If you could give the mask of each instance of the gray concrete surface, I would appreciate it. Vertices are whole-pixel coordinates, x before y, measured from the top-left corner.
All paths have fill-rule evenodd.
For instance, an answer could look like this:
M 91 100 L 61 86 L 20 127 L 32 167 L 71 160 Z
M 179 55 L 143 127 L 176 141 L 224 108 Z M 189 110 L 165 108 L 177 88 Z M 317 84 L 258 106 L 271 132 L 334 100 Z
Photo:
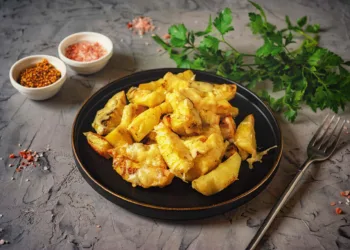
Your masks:
M 246 0 L 224 1 L 194 0 L 168 1 L 106 1 L 68 1 L 0 1 L 0 158 L 0 209 L 0 239 L 8 240 L 12 244 L 0 246 L 0 249 L 224 249 L 244 249 L 283 189 L 296 172 L 298 166 L 305 158 L 305 146 L 327 111 L 315 113 L 305 106 L 295 124 L 290 124 L 277 115 L 282 127 L 285 146 L 282 162 L 277 174 L 267 189 L 251 202 L 231 212 L 204 220 L 180 223 L 164 222 L 138 216 L 111 203 L 96 193 L 82 178 L 75 165 L 72 157 L 70 139 L 72 122 L 81 103 L 98 89 L 119 77 L 141 70 L 175 65 L 166 54 L 157 51 L 157 46 L 147 34 L 142 40 L 126 29 L 126 23 L 139 14 L 151 16 L 159 29 L 157 33 L 163 35 L 171 23 L 182 22 L 195 29 L 205 27 L 209 14 L 213 14 L 227 6 L 232 8 L 236 30 L 229 39 L 241 50 L 252 51 L 259 45 L 259 41 L 252 36 L 246 25 L 248 21 L 247 13 L 253 9 Z M 331 160 L 315 165 L 307 174 L 293 197 L 279 215 L 261 245 L 261 249 L 350 249 L 350 207 L 343 204 L 339 205 L 345 212 L 337 216 L 329 202 L 343 200 L 338 193 L 350 188 L 350 145 L 344 145 Z M 10 84 L 8 74 L 11 65 L 20 58 L 36 54 L 47 54 L 57 56 L 57 46 L 64 37 L 73 33 L 86 30 L 100 32 L 110 37 L 115 45 L 114 55 L 109 64 L 99 73 L 89 76 L 79 76 L 70 71 L 68 79 L 63 88 L 55 98 L 41 102 L 32 101 L 19 94 Z M 350 60 L 350 1 L 337 1 L 267 0 L 258 2 L 266 9 L 269 20 L 279 25 L 283 23 L 284 15 L 288 14 L 293 20 L 304 15 L 327 29 L 322 35 L 321 44 Z M 45 153 L 40 166 L 17 173 L 9 166 L 8 155 L 22 148 L 28 148 Z M 343 115 L 349 117 L 349 106 Z M 51 151 L 45 151 L 48 144 Z M 344 141 L 348 141 L 350 137 L 344 137 Z

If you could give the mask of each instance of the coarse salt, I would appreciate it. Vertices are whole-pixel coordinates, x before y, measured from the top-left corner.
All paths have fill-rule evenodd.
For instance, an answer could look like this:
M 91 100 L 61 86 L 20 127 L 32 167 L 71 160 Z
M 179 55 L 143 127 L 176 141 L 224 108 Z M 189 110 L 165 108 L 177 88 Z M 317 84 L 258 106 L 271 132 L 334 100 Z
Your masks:
M 98 228 L 101 228 L 101 226 L 99 225 L 95 226 Z
M 4 215 L 0 214 L 0 218 L 4 217 L 2 216 Z
M 4 231 L 2 230 L 4 229 L 0 228 L 0 232 Z
M 30 180 L 28 179 L 24 180 L 27 182 Z
M 0 160 L 3 160 L 3 157 L 0 157 Z
M 11 167 L 14 165 L 12 164 L 7 165 L 10 167 Z
M 148 46 L 150 44 L 147 42 L 145 42 L 145 45 Z
M 43 169 L 46 171 L 47 169 L 48 171 L 48 167 L 46 165 Z
M 121 39 L 120 38 L 120 42 L 123 42 L 125 40 Z
M 14 180 L 14 177 L 11 177 L 11 180 Z
M 155 27 L 151 18 L 150 17 L 146 17 L 141 16 L 134 18 L 132 21 L 127 24 L 128 29 L 132 30 L 137 33 L 140 37 L 144 34 L 148 32 L 152 31 L 156 28 Z

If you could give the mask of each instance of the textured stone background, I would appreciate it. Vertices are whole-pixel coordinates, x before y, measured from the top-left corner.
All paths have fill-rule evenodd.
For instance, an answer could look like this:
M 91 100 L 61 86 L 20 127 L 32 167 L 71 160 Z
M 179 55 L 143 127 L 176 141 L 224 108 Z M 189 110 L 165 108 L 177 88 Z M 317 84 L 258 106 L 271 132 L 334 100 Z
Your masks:
M 0 246 L 3 249 L 244 249 L 283 189 L 296 172 L 296 168 L 305 158 L 305 146 L 327 111 L 314 113 L 305 107 L 295 124 L 291 125 L 279 117 L 283 132 L 285 148 L 280 168 L 273 181 L 263 193 L 247 204 L 231 212 L 205 220 L 177 223 L 154 220 L 133 214 L 107 201 L 95 192 L 82 178 L 73 161 L 70 142 L 71 126 L 78 108 L 87 97 L 110 81 L 139 70 L 168 66 L 175 66 L 165 53 L 158 52 L 149 35 L 142 39 L 131 34 L 125 27 L 126 22 L 138 15 L 147 15 L 152 17 L 159 28 L 158 33 L 164 35 L 170 23 L 183 22 L 190 27 L 198 29 L 206 26 L 208 16 L 227 6 L 232 8 L 236 30 L 231 36 L 232 42 L 241 50 L 249 52 L 258 47 L 260 42 L 251 35 L 246 25 L 248 21 L 247 13 L 253 10 L 246 0 L 230 1 L 191 0 L 171 1 L 86 1 L 82 0 L 74 1 L 0 1 L 0 150 L 0 184 L 0 229 L 0 239 L 8 240 L 12 244 Z M 329 202 L 341 200 L 339 192 L 350 188 L 350 146 L 345 144 L 331 160 L 315 165 L 307 174 L 293 197 L 279 215 L 263 242 L 261 249 L 350 249 L 350 207 L 341 204 L 345 214 L 336 215 Z M 80 31 L 94 31 L 103 33 L 112 39 L 115 47 L 114 55 L 109 64 L 101 72 L 87 77 L 75 75 L 69 71 L 69 78 L 58 95 L 44 102 L 34 102 L 23 97 L 9 84 L 8 73 L 11 65 L 17 60 L 25 56 L 37 54 L 47 54 L 57 56 L 57 46 L 65 36 Z M 322 36 L 322 45 L 340 54 L 346 59 L 350 60 L 350 2 L 345 0 L 331 1 L 312 0 L 308 1 L 297 0 L 289 1 L 267 0 L 258 2 L 263 5 L 270 21 L 279 25 L 283 24 L 284 15 L 288 14 L 293 20 L 306 14 L 312 22 L 320 23 L 326 30 Z M 44 152 L 49 144 L 51 150 L 46 152 L 40 167 L 27 169 L 19 174 L 9 167 L 8 154 L 19 150 L 18 143 L 23 147 Z M 343 115 L 349 117 L 349 108 Z M 44 171 L 43 166 L 48 166 L 50 170 Z

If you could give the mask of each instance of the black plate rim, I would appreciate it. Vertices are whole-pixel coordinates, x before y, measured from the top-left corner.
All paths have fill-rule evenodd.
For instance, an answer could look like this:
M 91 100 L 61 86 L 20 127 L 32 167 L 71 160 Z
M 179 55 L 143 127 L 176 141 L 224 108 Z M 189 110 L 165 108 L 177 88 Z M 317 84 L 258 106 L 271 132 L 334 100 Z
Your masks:
M 179 68 L 158 68 L 154 69 L 146 70 L 136 72 L 117 79 L 108 83 L 86 99 L 80 107 L 75 117 L 72 127 L 71 143 L 72 147 L 73 155 L 75 159 L 78 163 L 78 167 L 82 170 L 89 179 L 103 190 L 115 197 L 123 200 L 130 203 L 147 208 L 160 210 L 171 211 L 188 211 L 205 210 L 219 207 L 227 205 L 239 200 L 253 193 L 266 183 L 278 168 L 282 155 L 284 145 L 283 144 L 282 134 L 278 120 L 275 117 L 272 111 L 256 94 L 252 92 L 242 85 L 233 81 L 212 73 L 204 71 L 196 70 L 191 70 L 194 72 L 199 72 L 199 73 L 213 76 L 227 82 L 233 83 L 238 85 L 246 91 L 253 95 L 269 112 L 278 130 L 278 134 L 280 138 L 280 150 L 277 157 L 273 167 L 263 179 L 259 183 L 249 190 L 240 195 L 228 200 L 208 206 L 190 207 L 181 207 L 177 208 L 167 207 L 158 206 L 133 200 L 116 193 L 110 190 L 100 183 L 89 173 L 80 160 L 77 154 L 74 141 L 75 135 L 75 129 L 78 119 L 81 114 L 81 111 L 88 102 L 105 89 L 111 84 L 113 84 L 117 81 L 121 81 L 128 78 L 147 73 L 151 73 L 159 71 L 170 71 L 179 70 Z

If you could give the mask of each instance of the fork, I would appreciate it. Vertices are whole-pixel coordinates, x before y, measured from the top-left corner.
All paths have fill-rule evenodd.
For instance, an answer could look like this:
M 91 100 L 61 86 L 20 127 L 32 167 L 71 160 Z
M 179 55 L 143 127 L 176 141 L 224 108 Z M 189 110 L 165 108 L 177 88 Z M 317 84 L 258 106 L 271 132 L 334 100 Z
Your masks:
M 333 115 L 328 124 L 327 123 L 328 118 L 330 114 L 328 114 L 322 123 L 309 143 L 307 149 L 307 153 L 308 157 L 306 161 L 300 166 L 297 173 L 287 187 L 278 201 L 271 210 L 261 226 L 249 244 L 246 250 L 252 250 L 256 248 L 259 242 L 272 223 L 275 218 L 280 210 L 285 204 L 298 183 L 310 165 L 314 162 L 323 161 L 329 158 L 333 153 L 338 143 L 346 121 L 345 119 L 341 122 L 341 118 Z M 330 126 L 335 123 L 334 127 Z M 340 122 L 340 129 L 338 128 Z

